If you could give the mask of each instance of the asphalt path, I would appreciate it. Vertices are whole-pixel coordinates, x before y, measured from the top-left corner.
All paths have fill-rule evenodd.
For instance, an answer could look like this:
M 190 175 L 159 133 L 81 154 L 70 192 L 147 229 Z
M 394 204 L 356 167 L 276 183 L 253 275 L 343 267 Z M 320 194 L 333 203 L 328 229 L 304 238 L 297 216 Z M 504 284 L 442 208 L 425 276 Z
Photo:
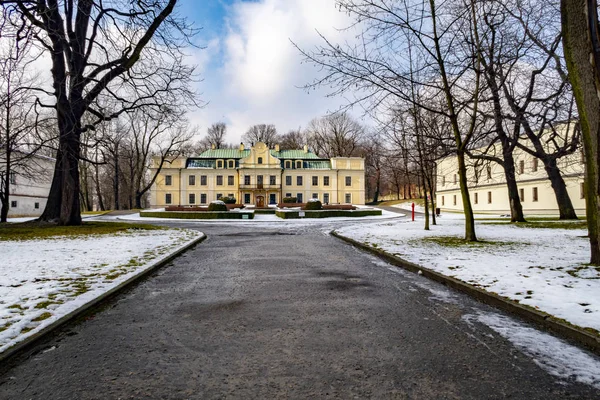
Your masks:
M 181 226 L 205 231 L 209 238 L 81 321 L 69 325 L 0 368 L 0 399 L 213 399 L 226 398 L 255 399 L 288 398 L 513 399 L 600 399 L 600 391 L 590 386 L 550 375 L 532 358 L 487 327 L 468 320 L 467 315 L 499 312 L 421 277 L 398 270 L 326 234 L 335 224 L 242 225 L 185 223 Z

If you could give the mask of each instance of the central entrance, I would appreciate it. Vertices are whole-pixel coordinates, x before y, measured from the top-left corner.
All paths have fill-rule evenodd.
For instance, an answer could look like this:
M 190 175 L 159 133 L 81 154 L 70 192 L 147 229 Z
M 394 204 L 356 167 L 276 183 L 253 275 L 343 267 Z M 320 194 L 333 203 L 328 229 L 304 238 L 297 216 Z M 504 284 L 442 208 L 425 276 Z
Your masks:
M 256 196 L 256 207 L 259 208 L 264 207 L 265 205 L 265 200 L 264 196 Z

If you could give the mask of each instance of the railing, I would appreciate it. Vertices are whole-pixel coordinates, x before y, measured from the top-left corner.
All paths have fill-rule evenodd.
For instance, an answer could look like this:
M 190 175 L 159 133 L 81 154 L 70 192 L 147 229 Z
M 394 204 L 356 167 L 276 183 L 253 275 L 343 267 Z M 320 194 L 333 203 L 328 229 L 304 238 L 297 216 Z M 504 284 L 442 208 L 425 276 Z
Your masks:
M 265 183 L 261 184 L 241 184 L 239 185 L 240 189 L 251 190 L 258 190 L 269 189 L 273 190 L 275 189 L 279 189 L 279 185 L 275 184 L 274 185 L 268 184 L 263 184 Z

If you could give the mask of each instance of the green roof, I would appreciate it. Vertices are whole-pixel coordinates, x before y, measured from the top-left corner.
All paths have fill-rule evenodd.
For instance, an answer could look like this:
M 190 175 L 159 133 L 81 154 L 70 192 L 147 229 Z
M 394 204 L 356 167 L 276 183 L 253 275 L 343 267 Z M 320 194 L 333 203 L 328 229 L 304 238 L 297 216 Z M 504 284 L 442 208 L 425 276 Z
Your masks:
M 250 154 L 250 150 L 228 149 L 210 149 L 212 150 L 207 150 L 202 153 L 194 158 L 220 159 L 238 159 L 246 157 Z
M 285 150 L 279 151 L 271 150 L 271 155 L 277 158 L 282 159 L 320 159 L 317 155 L 309 151 L 307 153 L 302 150 Z
M 200 159 L 240 159 L 248 156 L 250 153 L 249 149 L 242 150 L 236 149 L 210 149 L 193 158 Z M 271 155 L 279 159 L 304 159 L 302 160 L 313 159 L 317 160 L 320 159 L 317 155 L 311 152 L 305 152 L 302 150 L 284 150 L 280 151 L 270 150 Z

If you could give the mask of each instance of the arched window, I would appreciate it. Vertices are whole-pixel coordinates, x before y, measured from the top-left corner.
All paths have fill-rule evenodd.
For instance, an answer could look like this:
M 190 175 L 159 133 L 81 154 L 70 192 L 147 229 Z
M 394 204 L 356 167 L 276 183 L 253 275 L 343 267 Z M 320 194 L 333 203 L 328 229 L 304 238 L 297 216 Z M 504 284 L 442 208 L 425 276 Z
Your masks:
M 223 162 L 222 160 L 218 160 L 217 163 L 217 168 L 223 168 Z
M 285 168 L 290 169 L 292 165 L 291 162 L 292 161 L 287 160 L 289 161 L 285 161 Z
M 229 160 L 228 163 L 228 167 L 229 169 L 233 169 L 234 167 L 234 162 L 233 160 Z
M 263 164 L 263 158 L 262 157 L 258 157 L 258 164 Z

